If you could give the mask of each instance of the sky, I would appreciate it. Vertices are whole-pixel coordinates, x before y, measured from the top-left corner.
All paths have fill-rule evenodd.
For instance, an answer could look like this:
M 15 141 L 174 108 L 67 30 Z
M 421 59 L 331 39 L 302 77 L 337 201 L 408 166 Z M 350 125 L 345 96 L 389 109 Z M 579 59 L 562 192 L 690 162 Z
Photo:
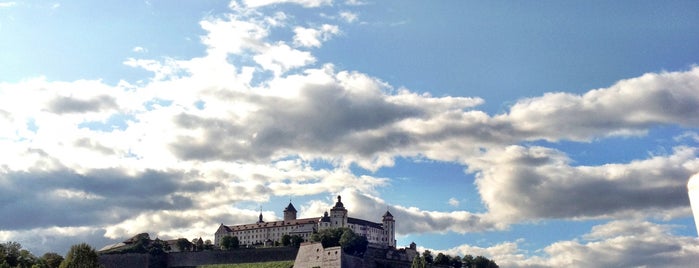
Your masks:
M 327 0 L 77 1 L 0 1 L 0 223 L 0 241 L 18 241 L 37 256 L 49 251 L 64 254 L 72 244 L 86 242 L 97 248 L 143 232 L 162 239 L 185 237 L 211 239 L 218 226 L 255 222 L 260 211 L 266 221 L 281 220 L 283 208 L 291 201 L 303 217 L 319 217 L 341 195 L 351 217 L 378 221 L 387 209 L 395 216 L 398 246 L 416 243 L 420 250 L 493 258 L 501 267 L 642 267 L 646 266 L 683 267 L 699 262 L 699 241 L 687 194 L 687 180 L 699 171 L 699 3 L 695 1 L 420 1 Z

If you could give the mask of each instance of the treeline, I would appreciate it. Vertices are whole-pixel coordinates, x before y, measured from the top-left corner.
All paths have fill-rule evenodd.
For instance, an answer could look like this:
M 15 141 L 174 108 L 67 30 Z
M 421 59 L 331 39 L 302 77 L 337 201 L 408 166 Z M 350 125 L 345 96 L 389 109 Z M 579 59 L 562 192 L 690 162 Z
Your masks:
M 100 267 L 97 253 L 92 247 L 85 243 L 73 245 L 67 254 L 65 258 L 58 253 L 50 252 L 46 253 L 40 257 L 35 256 L 27 250 L 22 248 L 21 244 L 17 242 L 7 242 L 0 245 L 0 268 L 69 268 L 86 267 L 84 268 Z
M 462 258 L 458 256 L 453 257 L 447 254 L 439 253 L 434 257 L 430 250 L 425 250 L 422 254 L 418 253 L 413 260 L 411 268 L 419 268 L 432 267 L 433 265 L 440 266 L 445 266 L 457 268 L 500 268 L 494 261 L 482 256 L 478 256 L 474 258 L 472 255 L 466 255 Z

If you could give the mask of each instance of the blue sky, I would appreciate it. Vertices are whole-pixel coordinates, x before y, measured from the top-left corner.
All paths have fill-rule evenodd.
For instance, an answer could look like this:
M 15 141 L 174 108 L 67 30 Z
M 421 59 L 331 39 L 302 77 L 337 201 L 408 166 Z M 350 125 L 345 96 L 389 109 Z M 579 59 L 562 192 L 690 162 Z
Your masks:
M 505 267 L 636 266 L 659 264 L 682 267 L 698 261 L 697 235 L 687 196 L 687 180 L 699 171 L 699 57 L 698 4 L 694 1 L 560 1 L 522 2 L 318 0 L 154 1 L 1 1 L 0 8 L 0 188 L 1 214 L 15 216 L 0 220 L 0 241 L 18 241 L 38 255 L 47 251 L 65 252 L 70 245 L 84 241 L 98 247 L 145 231 L 162 238 L 211 238 L 219 223 L 238 224 L 253 222 L 261 208 L 266 219 L 278 219 L 290 198 L 302 216 L 316 217 L 329 208 L 340 193 L 352 216 L 377 221 L 387 208 L 397 217 L 398 245 L 416 242 L 420 248 L 456 255 L 486 255 Z

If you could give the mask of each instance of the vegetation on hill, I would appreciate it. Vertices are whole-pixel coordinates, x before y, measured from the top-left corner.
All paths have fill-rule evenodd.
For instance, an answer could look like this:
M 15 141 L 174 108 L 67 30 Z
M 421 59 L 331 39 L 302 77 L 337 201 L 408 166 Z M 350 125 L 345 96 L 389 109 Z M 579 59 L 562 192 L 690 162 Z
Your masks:
M 35 256 L 27 250 L 22 248 L 21 244 L 16 242 L 8 242 L 0 244 L 0 268 L 28 268 L 32 267 L 41 268 L 58 268 L 63 259 L 61 255 L 51 252 L 45 254 L 40 258 Z
M 64 260 L 59 267 L 62 268 L 99 268 L 100 265 L 97 252 L 89 245 L 85 243 L 75 245 L 71 246 L 71 247 Z
M 494 261 L 482 256 L 473 257 L 472 255 L 466 255 L 462 258 L 458 256 L 453 257 L 439 252 L 435 258 L 429 250 L 425 250 L 422 255 L 418 254 L 413 260 L 411 268 L 419 268 L 430 267 L 433 265 L 445 266 L 457 268 L 465 267 L 474 268 L 496 268 L 500 267 Z
M 341 246 L 344 252 L 350 254 L 360 256 L 365 252 L 368 245 L 368 241 L 366 237 L 355 233 L 349 228 L 328 228 L 330 229 L 325 229 L 313 234 L 310 240 L 316 242 L 321 242 L 324 248 L 337 246 Z
M 148 233 L 142 233 L 133 237 L 126 241 L 127 245 L 113 249 L 105 251 L 100 252 L 100 254 L 114 254 L 137 253 L 148 253 L 152 255 L 161 255 L 170 249 L 168 244 L 166 242 L 159 239 L 151 240 Z M 191 244 L 188 240 L 187 243 Z
M 237 236 L 224 236 L 221 240 L 221 248 L 225 250 L 227 250 L 238 249 L 240 245 L 240 242 Z

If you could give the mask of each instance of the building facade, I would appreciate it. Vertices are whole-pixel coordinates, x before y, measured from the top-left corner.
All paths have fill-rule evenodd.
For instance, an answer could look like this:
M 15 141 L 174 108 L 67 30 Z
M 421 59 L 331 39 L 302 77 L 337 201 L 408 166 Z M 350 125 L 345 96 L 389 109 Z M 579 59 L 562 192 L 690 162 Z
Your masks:
M 223 237 L 228 236 L 236 236 L 240 242 L 240 245 L 250 245 L 274 243 L 276 241 L 280 241 L 284 235 L 297 235 L 308 241 L 313 233 L 329 228 L 337 228 L 346 227 L 352 229 L 356 234 L 365 236 L 370 243 L 394 247 L 396 246 L 395 233 L 395 221 L 392 214 L 388 211 L 384 213 L 381 223 L 354 218 L 348 216 L 348 212 L 341 200 L 339 195 L 335 204 L 330 210 L 330 214 L 326 211 L 323 216 L 311 218 L 297 219 L 297 211 L 291 202 L 284 210 L 284 218 L 280 221 L 265 222 L 261 213 L 256 223 L 229 226 L 221 224 L 215 234 L 215 244 L 219 247 Z

